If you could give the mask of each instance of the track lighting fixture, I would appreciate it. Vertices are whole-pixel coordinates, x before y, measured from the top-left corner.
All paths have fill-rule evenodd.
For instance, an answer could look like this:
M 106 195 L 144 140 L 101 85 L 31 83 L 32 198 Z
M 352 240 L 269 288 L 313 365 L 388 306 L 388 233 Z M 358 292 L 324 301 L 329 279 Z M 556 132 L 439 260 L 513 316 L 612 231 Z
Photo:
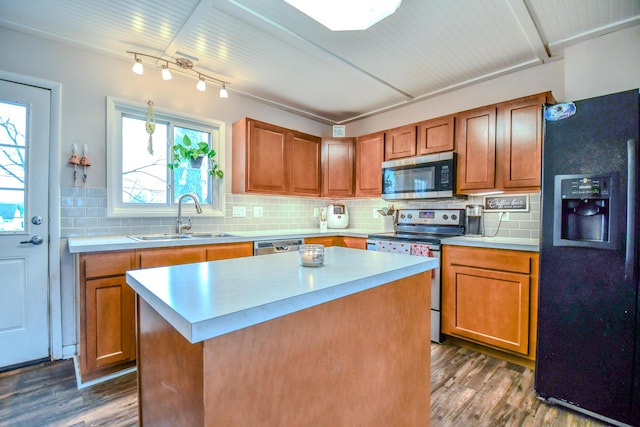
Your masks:
M 138 75 L 142 75 L 144 71 L 142 62 L 139 56 L 151 58 L 165 63 L 162 67 L 161 75 L 163 80 L 172 80 L 172 75 L 168 65 L 171 64 L 186 72 L 191 72 L 197 75 L 198 79 L 196 87 L 199 91 L 206 91 L 206 81 L 208 80 L 220 85 L 220 90 L 219 94 L 220 98 L 228 98 L 228 93 L 226 87 L 229 83 L 204 74 L 193 69 L 193 61 L 187 58 L 177 57 L 175 62 L 151 55 L 130 51 L 126 52 L 133 55 L 135 60 L 132 71 Z

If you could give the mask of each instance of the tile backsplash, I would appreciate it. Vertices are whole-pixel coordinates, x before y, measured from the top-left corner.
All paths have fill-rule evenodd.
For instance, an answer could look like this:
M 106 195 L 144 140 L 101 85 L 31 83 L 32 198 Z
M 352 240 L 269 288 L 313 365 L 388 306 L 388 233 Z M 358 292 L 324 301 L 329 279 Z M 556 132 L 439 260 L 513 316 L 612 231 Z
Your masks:
M 192 231 L 199 232 L 209 231 L 216 232 L 307 229 L 319 227 L 318 217 L 314 217 L 314 209 L 328 205 L 336 199 L 277 196 L 263 196 L 240 194 L 226 194 L 226 211 L 224 217 L 211 217 L 191 215 L 193 226 Z M 61 238 L 76 237 L 111 236 L 135 234 L 169 233 L 174 231 L 176 217 L 154 218 L 139 217 L 125 218 L 107 217 L 107 192 L 105 188 L 68 187 L 61 189 Z M 492 236 L 497 232 L 497 236 L 510 237 L 539 238 L 540 216 L 540 193 L 531 193 L 529 212 L 510 212 L 508 221 L 503 221 L 498 225 L 499 213 L 485 213 L 485 235 Z M 374 210 L 392 205 L 378 197 L 367 199 L 340 199 L 348 207 L 350 219 L 348 227 L 382 232 L 384 225 L 382 216 L 374 217 Z M 467 204 L 482 204 L 482 197 L 472 196 L 467 201 L 403 202 L 394 203 L 396 208 L 463 208 Z M 245 207 L 246 217 L 237 218 L 232 216 L 233 207 Z M 262 216 L 254 216 L 255 207 L 262 208 Z

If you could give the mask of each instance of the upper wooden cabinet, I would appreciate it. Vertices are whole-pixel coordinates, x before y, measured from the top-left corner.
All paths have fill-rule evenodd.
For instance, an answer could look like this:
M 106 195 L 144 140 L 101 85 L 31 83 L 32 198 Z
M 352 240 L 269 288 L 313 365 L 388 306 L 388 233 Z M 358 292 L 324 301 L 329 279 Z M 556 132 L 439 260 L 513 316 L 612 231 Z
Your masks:
M 455 122 L 455 115 L 448 116 L 431 119 L 418 124 L 417 137 L 417 155 L 423 155 L 448 151 L 452 151 L 454 148 Z
M 354 174 L 355 152 L 355 139 L 351 138 L 326 138 L 322 140 L 322 191 L 321 193 L 323 197 L 350 197 L 354 196 Z
M 233 124 L 232 129 L 232 193 L 262 193 L 319 196 L 321 187 L 320 172 L 321 138 L 247 118 L 244 118 Z
M 384 150 L 385 136 L 384 132 L 379 132 L 362 136 L 356 138 L 355 194 L 356 197 L 380 197 L 382 193 L 382 163 L 384 160 Z
M 416 155 L 417 128 L 415 124 L 405 126 L 389 130 L 385 132 L 385 160 L 391 160 L 400 158 L 411 157 Z
M 542 145 L 542 104 L 554 102 L 550 93 L 543 93 L 464 112 L 458 114 L 457 130 L 458 176 L 458 192 L 471 194 L 480 190 L 536 190 L 540 188 Z
M 543 116 L 542 105 L 553 101 L 548 93 L 498 104 L 497 122 L 498 129 L 497 162 L 497 186 L 507 189 L 514 188 L 539 188 L 541 184 L 542 142 Z
M 463 112 L 458 114 L 457 151 L 457 162 L 458 174 L 457 185 L 459 191 L 494 188 L 495 184 L 495 151 L 496 141 L 495 137 L 496 123 L 496 106 L 490 106 Z

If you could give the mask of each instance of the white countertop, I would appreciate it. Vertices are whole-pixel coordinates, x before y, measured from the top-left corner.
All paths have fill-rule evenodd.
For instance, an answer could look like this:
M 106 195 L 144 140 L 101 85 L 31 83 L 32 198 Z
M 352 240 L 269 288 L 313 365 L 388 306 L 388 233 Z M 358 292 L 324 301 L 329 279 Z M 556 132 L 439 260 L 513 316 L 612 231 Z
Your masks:
M 210 238 L 193 238 L 162 241 L 140 241 L 124 236 L 80 237 L 69 237 L 68 242 L 69 253 L 80 253 L 106 251 L 160 247 L 169 247 L 238 242 L 255 241 L 271 239 L 281 239 L 328 236 L 346 236 L 366 238 L 370 234 L 381 232 L 377 230 L 351 228 L 343 229 L 333 229 L 323 232 L 316 228 L 289 230 L 267 230 L 244 232 L 229 231 L 230 236 Z
M 455 237 L 443 239 L 441 243 L 444 245 L 452 245 L 478 247 L 501 249 L 515 250 L 537 252 L 539 251 L 539 240 L 535 239 L 503 237 L 474 237 L 458 236 L 460 237 Z
M 325 251 L 325 264 L 321 267 L 303 267 L 299 265 L 297 252 L 293 252 L 131 271 L 127 272 L 127 283 L 192 344 L 263 322 L 438 267 L 438 259 L 337 247 L 327 247 Z

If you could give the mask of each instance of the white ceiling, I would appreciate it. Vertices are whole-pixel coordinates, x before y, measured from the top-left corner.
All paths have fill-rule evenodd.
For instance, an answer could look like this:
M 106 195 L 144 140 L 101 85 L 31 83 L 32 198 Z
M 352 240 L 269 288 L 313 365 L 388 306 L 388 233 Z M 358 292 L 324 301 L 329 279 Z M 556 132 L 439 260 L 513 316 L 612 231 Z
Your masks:
M 184 55 L 198 59 L 195 69 L 231 84 L 228 88 L 231 96 L 243 94 L 328 124 L 344 123 L 496 76 L 560 58 L 566 46 L 640 23 L 640 0 L 404 0 L 397 12 L 365 31 L 332 32 L 281 0 L 0 0 L 0 26 L 86 47 L 133 60 L 126 51 L 132 50 L 171 60 Z M 147 70 L 162 65 L 153 60 L 142 58 Z

